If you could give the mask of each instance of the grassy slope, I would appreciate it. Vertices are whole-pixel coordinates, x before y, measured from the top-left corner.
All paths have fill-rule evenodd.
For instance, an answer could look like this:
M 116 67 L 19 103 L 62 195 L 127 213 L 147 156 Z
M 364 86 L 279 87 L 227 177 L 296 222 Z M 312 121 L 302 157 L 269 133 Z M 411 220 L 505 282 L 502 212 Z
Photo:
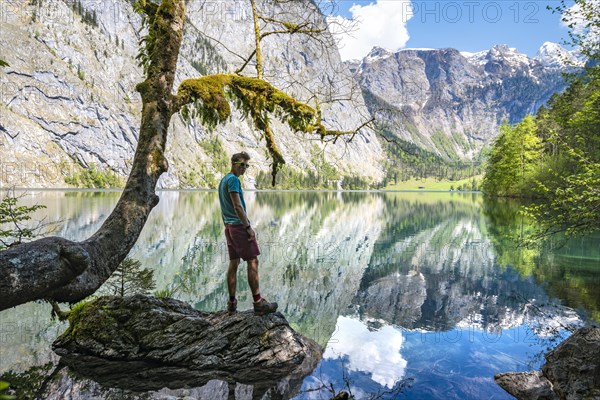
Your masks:
M 470 185 L 473 177 L 461 180 L 454 181 L 446 180 L 439 180 L 435 178 L 429 177 L 424 179 L 413 179 L 405 181 L 400 181 L 396 184 L 392 184 L 385 187 L 384 190 L 434 190 L 449 191 L 452 185 L 455 189 L 464 184 Z M 478 182 L 480 182 L 482 175 L 478 175 L 474 177 Z

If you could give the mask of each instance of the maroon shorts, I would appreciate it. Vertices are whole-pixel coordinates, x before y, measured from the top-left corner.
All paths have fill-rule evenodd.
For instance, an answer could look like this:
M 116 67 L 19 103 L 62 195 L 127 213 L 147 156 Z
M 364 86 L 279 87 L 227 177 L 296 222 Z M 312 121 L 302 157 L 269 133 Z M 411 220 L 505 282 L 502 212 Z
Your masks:
M 225 234 L 227 242 L 227 246 L 230 260 L 242 258 L 245 261 L 256 257 L 261 254 L 256 239 L 248 240 L 249 236 L 245 228 L 242 224 L 235 225 L 229 224 L 225 224 Z

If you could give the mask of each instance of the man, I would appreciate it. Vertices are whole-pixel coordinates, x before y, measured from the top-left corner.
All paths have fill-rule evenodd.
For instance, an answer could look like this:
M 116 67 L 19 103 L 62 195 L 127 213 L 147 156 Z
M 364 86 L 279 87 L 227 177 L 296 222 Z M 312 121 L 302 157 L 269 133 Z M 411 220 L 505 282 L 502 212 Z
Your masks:
M 253 307 L 256 315 L 262 315 L 275 312 L 277 308 L 277 303 L 270 303 L 260 295 L 258 269 L 259 262 L 257 257 L 260 253 L 256 239 L 256 235 L 247 216 L 245 203 L 239 177 L 245 173 L 249 165 L 250 156 L 245 152 L 234 154 L 231 158 L 231 171 L 220 182 L 218 190 L 222 216 L 225 227 L 225 232 L 230 260 L 227 275 L 229 297 L 228 304 L 228 311 L 231 315 L 237 311 L 236 287 L 237 281 L 237 270 L 240 263 L 240 258 L 247 262 L 247 269 L 248 281 L 253 297 Z

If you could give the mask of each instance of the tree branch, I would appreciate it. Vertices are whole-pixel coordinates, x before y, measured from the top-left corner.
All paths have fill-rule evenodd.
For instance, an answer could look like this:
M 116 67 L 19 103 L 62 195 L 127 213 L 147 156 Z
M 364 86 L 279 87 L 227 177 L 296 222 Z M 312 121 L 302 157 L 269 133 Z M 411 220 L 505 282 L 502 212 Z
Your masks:
M 234 72 L 239 75 L 240 75 L 243 70 L 254 56 L 256 54 L 256 50 L 254 50 L 245 60 L 243 65 Z
M 111 214 L 97 232 L 87 239 L 78 243 L 55 237 L 47 238 L 14 247 L 0 253 L 0 310 L 33 300 L 42 298 L 64 302 L 77 302 L 94 293 L 125 258 L 135 243 L 151 211 L 159 200 L 155 192 L 156 184 L 160 176 L 168 167 L 164 154 L 169 123 L 175 107 L 171 93 L 182 37 L 185 18 L 185 0 L 165 0 L 155 10 L 152 2 L 141 0 L 137 9 L 149 14 L 149 32 L 145 42 L 147 59 L 145 80 L 136 87 L 142 98 L 143 106 L 140 132 L 131 172 L 121 197 Z

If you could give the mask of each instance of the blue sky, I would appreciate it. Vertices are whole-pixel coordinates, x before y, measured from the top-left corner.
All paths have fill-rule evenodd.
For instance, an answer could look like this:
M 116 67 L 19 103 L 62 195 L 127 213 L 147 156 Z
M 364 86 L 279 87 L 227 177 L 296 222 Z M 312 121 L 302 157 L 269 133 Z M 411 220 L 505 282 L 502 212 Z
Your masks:
M 547 41 L 561 43 L 567 36 L 567 29 L 560 23 L 560 16 L 546 9 L 546 5 L 555 6 L 559 4 L 557 0 L 527 1 L 507 0 L 489 1 L 463 0 L 459 1 L 445 0 L 340 0 L 329 11 L 340 18 L 359 20 L 363 21 L 352 34 L 355 38 L 342 40 L 341 51 L 343 59 L 363 57 L 375 44 L 395 51 L 399 48 L 437 48 L 452 47 L 462 51 L 474 52 L 488 49 L 497 44 L 506 44 L 533 57 L 541 45 Z

